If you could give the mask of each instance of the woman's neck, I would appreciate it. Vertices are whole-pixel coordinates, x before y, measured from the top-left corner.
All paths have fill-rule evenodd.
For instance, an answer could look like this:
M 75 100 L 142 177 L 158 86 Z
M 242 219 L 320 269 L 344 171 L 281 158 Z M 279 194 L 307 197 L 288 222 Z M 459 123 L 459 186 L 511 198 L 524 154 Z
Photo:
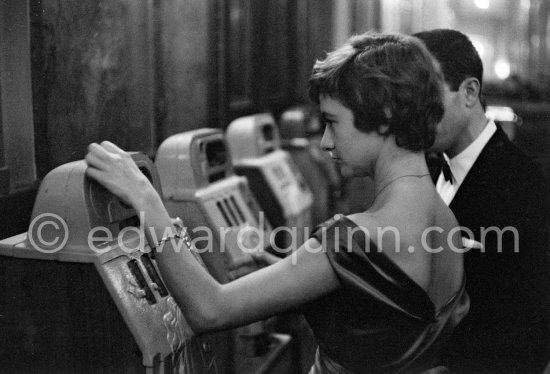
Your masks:
M 414 177 L 426 176 L 429 172 L 426 164 L 425 157 L 423 152 L 412 152 L 398 146 L 393 143 L 388 142 L 388 146 L 382 148 L 374 167 L 373 178 L 376 196 L 383 190 L 386 190 L 389 185 L 401 179 L 404 179 L 409 176 Z

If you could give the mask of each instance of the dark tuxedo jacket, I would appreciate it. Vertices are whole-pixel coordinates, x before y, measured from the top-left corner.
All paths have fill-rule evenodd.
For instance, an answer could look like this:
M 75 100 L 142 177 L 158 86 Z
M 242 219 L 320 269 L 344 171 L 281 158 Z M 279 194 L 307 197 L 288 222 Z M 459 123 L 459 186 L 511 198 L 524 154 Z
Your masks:
M 550 315 L 547 299 L 550 295 L 547 275 L 550 271 L 548 258 L 547 223 L 547 187 L 539 167 L 511 143 L 501 128 L 497 126 L 497 130 L 481 153 L 458 190 L 450 206 L 467 237 L 470 229 L 474 239 L 484 244 L 484 250 L 473 249 L 464 254 L 464 264 L 466 279 L 466 288 L 471 300 L 470 312 L 456 328 L 443 355 L 450 369 L 459 372 L 484 372 L 517 373 L 541 372 L 547 362 L 548 330 L 547 320 Z M 502 243 L 498 239 L 499 235 L 491 227 L 502 230 Z M 517 244 L 512 228 L 517 229 Z M 483 238 L 483 229 L 487 234 Z

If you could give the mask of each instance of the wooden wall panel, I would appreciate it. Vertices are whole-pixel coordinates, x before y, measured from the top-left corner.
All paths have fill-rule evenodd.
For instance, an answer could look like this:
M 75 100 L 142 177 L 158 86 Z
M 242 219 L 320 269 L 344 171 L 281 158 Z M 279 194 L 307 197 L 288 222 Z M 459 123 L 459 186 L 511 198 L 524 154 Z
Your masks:
M 227 38 L 229 47 L 228 54 L 228 63 L 229 75 L 228 94 L 230 102 L 230 107 L 235 110 L 248 106 L 252 106 L 254 101 L 253 94 L 253 57 L 252 42 L 253 34 L 252 11 L 252 0 L 228 0 L 229 10 L 228 32 Z
M 381 7 L 380 0 L 355 0 L 355 6 L 353 18 L 353 33 L 360 33 L 365 32 L 369 30 L 380 30 L 381 22 L 381 12 L 380 14 Z M 424 10 L 424 4 L 422 8 Z
M 0 125 L 2 126 L 0 140 L 0 193 L 14 192 L 19 189 L 26 188 L 33 184 L 36 179 L 36 172 L 34 160 L 34 141 L 30 71 L 30 60 L 29 47 L 30 43 L 29 22 L 29 9 L 26 1 L 16 0 L 0 0 Z
M 300 60 L 296 51 L 298 47 L 298 32 L 297 20 L 300 4 L 287 0 L 227 0 L 225 39 L 229 47 L 222 57 L 228 73 L 223 85 L 228 93 L 229 111 L 228 119 L 260 111 L 276 112 L 295 103 L 296 81 Z
M 528 36 L 527 40 L 529 44 L 529 74 L 528 79 L 533 82 L 537 83 L 542 82 L 549 84 L 548 63 L 550 59 L 550 30 L 549 26 L 550 20 L 550 3 L 545 0 L 532 0 L 530 3 Z
M 212 82 L 216 81 L 217 70 L 215 40 L 215 34 L 212 27 L 215 17 L 215 5 L 213 1 L 199 0 L 168 0 L 158 1 L 155 6 L 159 16 L 156 25 L 161 28 L 160 52 L 162 59 L 156 66 L 162 73 L 161 90 L 163 94 L 161 98 L 160 114 L 163 119 L 161 123 L 161 141 L 168 136 L 179 132 L 202 127 L 216 127 L 217 123 L 210 123 L 215 118 L 217 103 L 211 101 Z
M 151 54 L 151 1 L 113 0 L 59 2 L 52 0 L 33 0 L 34 19 L 31 32 L 38 43 L 33 44 L 33 69 L 34 99 L 41 111 L 38 126 L 45 130 L 48 155 L 47 169 L 84 157 L 89 142 L 108 139 L 127 149 L 152 153 L 154 140 L 153 105 L 153 70 Z
M 253 78 L 255 83 L 255 93 L 261 107 L 269 107 L 282 102 L 288 102 L 290 97 L 289 81 L 289 25 L 288 0 L 271 0 L 255 3 L 254 16 L 253 50 L 255 61 L 255 66 Z
M 326 52 L 333 49 L 332 39 L 333 31 L 333 13 L 334 9 L 332 0 L 309 0 L 298 2 L 295 21 L 296 23 L 295 50 L 293 53 L 296 57 L 296 70 L 292 88 L 295 90 L 295 97 L 298 102 L 305 103 L 309 102 L 307 95 L 307 82 L 311 73 L 314 64 L 317 59 L 325 58 Z

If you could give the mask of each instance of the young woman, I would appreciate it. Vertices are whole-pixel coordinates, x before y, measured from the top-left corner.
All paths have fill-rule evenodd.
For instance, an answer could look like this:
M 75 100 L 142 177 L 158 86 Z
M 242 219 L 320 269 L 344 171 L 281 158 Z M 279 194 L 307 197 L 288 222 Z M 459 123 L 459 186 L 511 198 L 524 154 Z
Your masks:
M 191 327 L 198 333 L 241 325 L 292 309 L 302 309 L 316 336 L 319 347 L 311 373 L 391 373 L 445 372 L 437 363 L 437 351 L 452 329 L 468 311 L 469 301 L 464 289 L 461 242 L 455 218 L 436 192 L 425 164 L 424 151 L 433 143 L 435 127 L 443 114 L 440 88 L 442 79 L 429 54 L 415 38 L 405 36 L 367 33 L 350 39 L 347 44 L 316 63 L 310 81 L 310 97 L 319 103 L 322 117 L 326 127 L 322 144 L 336 162 L 347 165 L 356 176 L 372 176 L 376 189 L 374 204 L 367 211 L 349 216 L 338 216 L 319 226 L 312 236 L 291 256 L 253 273 L 226 284 L 220 285 L 198 264 L 189 252 L 172 252 L 170 240 L 163 241 L 164 247 L 157 257 L 162 274 Z M 89 145 L 87 173 L 143 215 L 143 225 L 161 238 L 172 229 L 171 221 L 158 194 L 125 152 L 109 142 Z

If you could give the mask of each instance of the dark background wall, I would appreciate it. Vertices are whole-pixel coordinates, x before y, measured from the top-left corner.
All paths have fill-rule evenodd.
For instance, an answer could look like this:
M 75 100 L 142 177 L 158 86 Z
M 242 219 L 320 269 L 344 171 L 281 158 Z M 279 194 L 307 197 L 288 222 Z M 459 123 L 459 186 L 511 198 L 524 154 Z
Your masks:
M 26 50 L 30 71 L 26 73 L 32 95 L 14 111 L 31 114 L 30 127 L 23 134 L 35 152 L 26 163 L 37 170 L 29 180 L 16 188 L 8 182 L 10 171 L 0 161 L 0 174 L 4 187 L 0 194 L 0 239 L 26 231 L 39 181 L 51 170 L 64 163 L 84 158 L 88 143 L 109 140 L 128 150 L 142 151 L 153 157 L 159 144 L 169 135 L 200 127 L 224 128 L 235 117 L 260 111 L 270 111 L 276 115 L 289 106 L 307 102 L 305 92 L 308 75 L 314 61 L 331 47 L 333 1 L 252 0 L 88 0 L 78 1 L 30 0 L 18 3 L 23 12 L 19 30 L 11 26 L 11 15 L 4 12 L 3 24 L 10 33 L 22 39 L 16 44 L 4 41 L 5 54 L 19 61 L 13 50 Z M 0 131 L 4 144 L 18 144 L 18 137 Z M 6 120 L 4 116 L 3 128 L 19 126 Z M 3 8 L 15 0 L 2 0 Z
M 45 0 L 0 0 L 0 193 L 0 239 L 26 231 L 38 185 L 47 172 L 64 163 L 83 158 L 89 143 L 108 139 L 128 150 L 142 151 L 153 158 L 159 143 L 172 134 L 200 127 L 224 128 L 236 117 L 266 110 L 277 116 L 288 107 L 309 102 L 306 93 L 308 75 L 314 62 L 350 33 L 383 29 L 383 2 L 376 0 L 95 0 L 69 1 Z M 523 60 L 531 75 L 519 80 L 513 77 L 497 84 L 486 81 L 484 85 L 489 103 L 510 105 L 524 120 L 516 141 L 521 148 L 546 166 L 545 171 L 550 175 L 548 122 L 550 114 L 547 54 L 549 7 L 543 0 L 531 0 L 521 30 L 510 45 L 529 40 Z M 410 0 L 401 0 L 402 5 L 409 5 L 397 15 L 406 32 L 423 25 L 413 18 L 420 14 Z M 456 16 L 472 20 L 470 2 L 452 2 Z M 514 12 L 501 7 L 496 16 Z M 540 48 L 530 44 L 538 39 Z M 425 8 L 436 3 L 422 2 Z

